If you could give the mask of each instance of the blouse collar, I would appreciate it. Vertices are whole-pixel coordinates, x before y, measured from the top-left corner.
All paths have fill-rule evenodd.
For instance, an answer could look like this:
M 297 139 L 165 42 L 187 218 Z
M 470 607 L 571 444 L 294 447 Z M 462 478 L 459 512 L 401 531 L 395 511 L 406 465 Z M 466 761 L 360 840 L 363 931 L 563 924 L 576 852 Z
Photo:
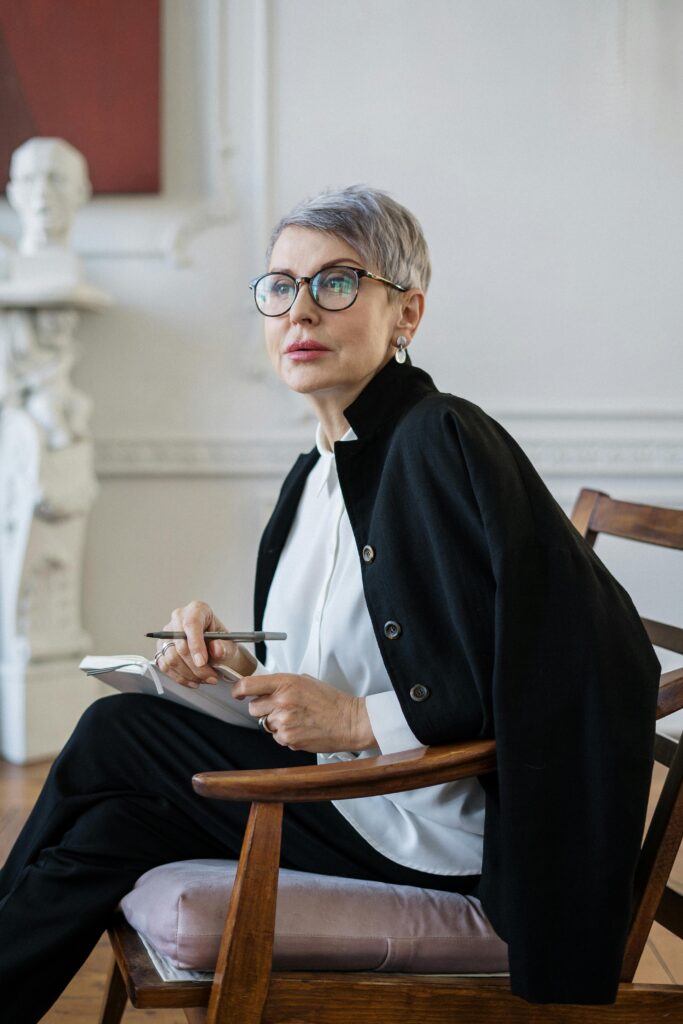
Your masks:
M 336 482 L 336 468 L 335 453 L 329 446 L 327 438 L 319 422 L 316 429 L 315 444 L 320 457 L 318 470 L 319 480 L 316 489 L 316 495 L 320 494 L 324 486 L 328 485 L 328 493 L 331 489 L 330 484 Z M 357 440 L 357 436 L 351 426 L 337 443 Z

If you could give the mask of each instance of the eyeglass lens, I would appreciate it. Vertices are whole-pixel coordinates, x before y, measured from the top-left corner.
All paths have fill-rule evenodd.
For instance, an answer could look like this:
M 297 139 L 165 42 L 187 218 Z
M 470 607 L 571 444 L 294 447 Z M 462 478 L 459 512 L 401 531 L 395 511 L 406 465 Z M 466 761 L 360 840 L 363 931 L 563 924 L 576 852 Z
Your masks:
M 327 310 L 341 310 L 351 305 L 356 298 L 359 280 L 357 274 L 350 268 L 332 267 L 320 271 L 311 278 L 309 285 L 311 296 L 318 305 Z M 255 289 L 255 298 L 258 309 L 266 315 L 274 316 L 289 311 L 295 300 L 297 292 L 296 280 L 289 275 L 275 273 L 262 276 Z

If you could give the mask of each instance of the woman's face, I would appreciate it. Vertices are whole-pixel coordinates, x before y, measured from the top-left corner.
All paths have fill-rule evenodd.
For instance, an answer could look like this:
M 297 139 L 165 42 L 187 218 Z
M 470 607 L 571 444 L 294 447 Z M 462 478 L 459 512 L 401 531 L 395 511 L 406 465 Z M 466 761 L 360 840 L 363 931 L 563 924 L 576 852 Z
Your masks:
M 329 311 L 321 308 L 312 300 L 307 284 L 302 284 L 292 307 L 288 312 L 277 317 L 264 318 L 266 346 L 272 363 L 279 377 L 294 391 L 324 400 L 338 398 L 342 408 L 349 404 L 394 354 L 396 337 L 402 332 L 402 301 L 390 301 L 386 285 L 362 278 L 354 305 L 343 310 Z M 295 277 L 310 277 L 328 265 L 346 265 L 381 273 L 378 268 L 365 266 L 354 249 L 342 239 L 316 230 L 292 226 L 284 229 L 274 245 L 269 270 L 286 272 Z M 303 341 L 316 343 L 316 349 L 297 350 L 297 345 Z

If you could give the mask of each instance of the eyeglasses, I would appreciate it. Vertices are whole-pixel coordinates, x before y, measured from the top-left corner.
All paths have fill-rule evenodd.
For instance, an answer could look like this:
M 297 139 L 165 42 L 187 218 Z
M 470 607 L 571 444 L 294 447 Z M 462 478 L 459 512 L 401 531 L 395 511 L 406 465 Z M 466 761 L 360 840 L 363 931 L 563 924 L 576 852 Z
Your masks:
M 293 306 L 302 283 L 308 284 L 310 294 L 314 302 L 323 309 L 330 311 L 339 311 L 350 307 L 356 300 L 361 279 L 366 278 L 385 284 L 401 292 L 406 292 L 406 288 L 366 270 L 345 266 L 333 266 L 322 269 L 310 277 L 294 277 L 288 273 L 269 272 L 251 281 L 248 286 L 253 291 L 256 307 L 265 316 L 274 317 L 283 315 Z

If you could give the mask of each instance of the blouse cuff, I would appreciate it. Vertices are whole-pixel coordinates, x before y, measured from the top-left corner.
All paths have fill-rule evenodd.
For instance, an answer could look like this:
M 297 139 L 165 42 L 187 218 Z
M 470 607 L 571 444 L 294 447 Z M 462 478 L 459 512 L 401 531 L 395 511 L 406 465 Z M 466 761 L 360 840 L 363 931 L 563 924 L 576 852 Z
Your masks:
M 371 726 L 379 748 L 382 754 L 389 754 L 425 746 L 414 735 L 405 718 L 396 693 L 392 690 L 366 696 L 365 703 Z

